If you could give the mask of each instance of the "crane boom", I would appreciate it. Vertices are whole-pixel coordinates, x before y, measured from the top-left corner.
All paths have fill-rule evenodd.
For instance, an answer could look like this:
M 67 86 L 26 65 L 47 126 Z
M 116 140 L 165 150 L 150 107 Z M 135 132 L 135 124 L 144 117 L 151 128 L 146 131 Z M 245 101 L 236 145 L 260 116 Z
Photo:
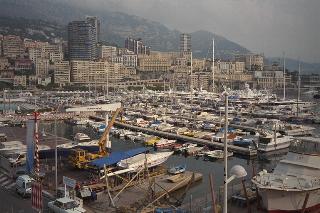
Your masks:
M 105 149 L 107 137 L 116 119 L 117 115 L 121 112 L 123 108 L 122 107 L 118 107 L 120 108 L 117 108 L 112 117 L 112 119 L 111 119 L 106 127 L 104 132 L 100 139 L 98 145 L 99 143 L 99 155 L 105 156 L 107 154 L 106 147 Z

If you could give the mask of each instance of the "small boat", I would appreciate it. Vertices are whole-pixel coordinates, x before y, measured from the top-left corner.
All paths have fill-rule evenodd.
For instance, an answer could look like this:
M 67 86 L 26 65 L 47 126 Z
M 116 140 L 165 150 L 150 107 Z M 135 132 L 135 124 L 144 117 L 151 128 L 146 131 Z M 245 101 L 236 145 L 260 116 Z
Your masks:
M 251 139 L 247 139 L 239 138 L 241 139 L 237 139 L 233 141 L 233 144 L 237 146 L 244 147 L 249 147 L 253 142 L 253 140 Z
M 162 138 L 163 139 L 158 140 L 160 141 L 155 142 L 155 147 L 158 148 L 171 148 L 176 142 L 176 140 L 170 140 Z
M 191 156 L 198 154 L 196 153 L 202 152 L 200 151 L 204 148 L 202 147 L 191 147 L 187 149 L 186 150 L 186 154 L 189 155 L 193 155 Z
M 154 136 L 152 137 L 146 138 L 145 143 L 146 146 L 153 146 L 156 142 L 160 141 L 160 138 L 158 137 Z
M 168 173 L 174 175 L 178 174 L 183 173 L 186 171 L 186 165 L 177 165 L 179 166 L 172 167 L 168 169 Z
M 46 135 L 45 131 L 46 130 L 42 129 L 42 136 L 45 137 Z
M 182 145 L 182 144 L 177 143 L 172 146 L 173 151 L 177 152 L 181 151 Z
M 223 159 L 224 157 L 224 151 L 222 150 L 212 150 L 214 151 L 210 151 L 206 153 L 205 157 L 212 160 L 219 159 Z M 233 156 L 233 152 L 228 152 L 227 155 L 229 157 Z
M 87 134 L 83 133 L 76 133 L 74 137 L 74 141 L 79 142 L 77 143 L 87 142 L 91 141 L 91 139 Z

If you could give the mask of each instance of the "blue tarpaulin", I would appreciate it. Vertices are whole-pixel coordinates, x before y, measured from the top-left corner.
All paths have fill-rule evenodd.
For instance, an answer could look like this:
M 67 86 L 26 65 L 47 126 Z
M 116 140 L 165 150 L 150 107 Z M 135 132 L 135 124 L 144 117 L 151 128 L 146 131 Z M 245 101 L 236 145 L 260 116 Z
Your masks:
M 100 158 L 89 163 L 92 166 L 94 166 L 101 169 L 102 167 L 103 169 L 104 165 L 109 166 L 117 163 L 122 160 L 145 152 L 149 150 L 148 149 L 144 147 L 140 147 L 142 148 L 138 148 L 126 151 L 117 151 L 113 152 L 107 157 Z

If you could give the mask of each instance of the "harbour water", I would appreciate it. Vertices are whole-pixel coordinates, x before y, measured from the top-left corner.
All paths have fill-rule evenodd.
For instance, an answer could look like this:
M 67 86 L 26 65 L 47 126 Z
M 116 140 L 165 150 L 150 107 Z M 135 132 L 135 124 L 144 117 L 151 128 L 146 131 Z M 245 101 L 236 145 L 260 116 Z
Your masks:
M 191 156 L 178 155 L 174 155 L 169 158 L 169 160 L 165 163 L 168 167 L 176 165 L 186 165 L 188 170 L 203 173 L 203 178 L 202 182 L 195 185 L 187 192 L 186 198 L 191 197 L 194 199 L 203 198 L 205 194 L 210 193 L 209 173 L 211 173 L 214 178 L 214 184 L 217 195 L 219 198 L 219 187 L 223 185 L 223 175 L 224 171 L 223 160 L 211 161 L 205 161 L 201 158 L 197 159 Z M 242 165 L 246 170 L 248 174 L 246 178 L 248 183 L 251 178 L 254 171 L 260 171 L 263 169 L 270 171 L 274 168 L 279 160 L 283 159 L 288 150 L 281 150 L 276 153 L 272 153 L 267 156 L 259 156 L 253 159 L 247 159 L 243 156 L 234 156 L 228 159 L 228 164 L 229 170 L 234 165 Z M 93 139 L 97 139 L 101 136 L 90 128 L 83 126 L 75 126 L 69 125 L 63 122 L 57 122 L 57 135 L 63 137 L 71 139 L 78 132 L 82 132 L 88 134 Z M 119 150 L 126 150 L 143 146 L 142 144 L 122 139 L 111 137 L 112 145 L 112 150 L 116 151 Z M 54 133 L 54 123 L 50 122 L 51 123 L 42 123 L 39 130 L 47 132 Z M 233 181 L 230 185 L 231 190 L 234 184 L 239 184 L 239 181 Z M 185 199 L 184 202 L 189 202 L 189 199 Z M 319 125 L 317 130 L 319 132 Z

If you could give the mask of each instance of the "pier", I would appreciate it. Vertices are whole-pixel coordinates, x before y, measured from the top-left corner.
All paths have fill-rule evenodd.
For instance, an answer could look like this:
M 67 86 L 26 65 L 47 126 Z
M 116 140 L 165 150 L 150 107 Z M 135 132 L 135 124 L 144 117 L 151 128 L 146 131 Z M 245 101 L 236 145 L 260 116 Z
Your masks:
M 194 183 L 202 180 L 202 174 L 196 172 L 186 171 L 185 173 L 176 175 L 170 175 L 165 173 L 157 175 L 157 176 L 144 179 L 137 181 L 133 186 L 126 188 L 119 189 L 118 191 L 111 190 L 113 200 L 115 205 L 118 210 L 124 210 L 120 212 L 141 212 L 149 212 L 148 209 L 153 209 L 155 204 L 162 199 L 166 199 L 168 202 L 168 197 L 174 202 L 181 202 L 182 198 L 172 194 L 174 192 L 180 189 L 181 191 L 184 188 L 188 189 L 190 185 Z M 114 207 L 111 207 L 110 199 L 108 198 L 106 193 L 98 194 L 98 201 L 88 205 L 90 210 L 95 211 L 104 210 L 107 212 L 114 212 L 116 211 Z
M 185 136 L 181 135 L 177 135 L 177 134 L 160 131 L 147 128 L 144 128 L 118 122 L 115 122 L 115 126 L 122 128 L 129 129 L 135 131 L 143 132 L 144 133 L 153 135 L 166 138 L 168 139 L 172 139 L 181 141 L 186 142 L 191 142 L 196 143 L 200 145 L 214 147 L 214 148 L 223 149 L 224 145 L 223 143 L 215 142 L 202 139 Z M 257 154 L 257 150 L 254 150 L 237 146 L 232 145 L 228 145 L 228 149 L 236 154 L 251 156 L 256 156 Z

